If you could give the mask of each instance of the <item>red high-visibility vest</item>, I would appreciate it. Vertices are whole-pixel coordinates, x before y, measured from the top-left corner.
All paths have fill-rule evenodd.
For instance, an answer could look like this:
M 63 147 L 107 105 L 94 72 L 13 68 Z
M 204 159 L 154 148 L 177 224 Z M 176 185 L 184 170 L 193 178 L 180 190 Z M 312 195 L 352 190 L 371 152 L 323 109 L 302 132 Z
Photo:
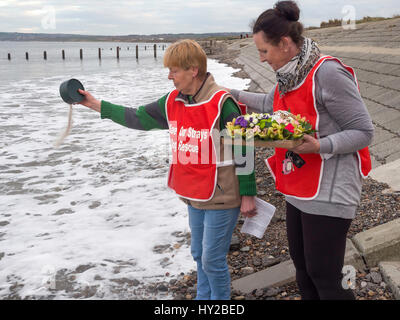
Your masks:
M 175 90 L 168 95 L 166 103 L 166 113 L 169 126 L 169 130 L 172 150 L 172 163 L 170 166 L 168 180 L 168 186 L 176 192 L 179 196 L 190 200 L 201 201 L 208 201 L 213 197 L 217 181 L 217 164 L 215 143 L 220 143 L 213 139 L 212 132 L 220 115 L 224 98 L 228 93 L 222 90 L 218 91 L 207 101 L 196 104 L 186 104 L 180 100 L 175 100 L 179 92 Z
M 295 167 L 290 173 L 282 171 L 286 155 L 287 149 L 276 148 L 274 155 L 265 161 L 275 179 L 276 189 L 286 195 L 305 200 L 312 200 L 318 196 L 323 170 L 324 162 L 321 154 L 301 154 L 301 157 L 305 160 L 305 164 L 299 168 Z M 350 67 L 343 64 L 339 59 L 329 56 L 320 57 L 320 59 L 309 73 L 301 86 L 297 89 L 289 92 L 281 97 L 277 86 L 275 91 L 273 108 L 274 112 L 278 110 L 288 110 L 295 115 L 299 114 L 307 119 L 316 131 L 315 138 L 319 138 L 319 116 L 316 104 L 315 89 L 315 75 L 322 63 L 328 60 L 334 60 L 338 62 L 352 74 L 358 86 L 357 79 L 354 70 Z M 360 172 L 363 178 L 366 178 L 371 170 L 371 161 L 368 147 L 357 151 Z
M 247 112 L 247 105 L 242 103 L 239 101 L 238 104 L 239 107 L 242 115 L 246 114 Z

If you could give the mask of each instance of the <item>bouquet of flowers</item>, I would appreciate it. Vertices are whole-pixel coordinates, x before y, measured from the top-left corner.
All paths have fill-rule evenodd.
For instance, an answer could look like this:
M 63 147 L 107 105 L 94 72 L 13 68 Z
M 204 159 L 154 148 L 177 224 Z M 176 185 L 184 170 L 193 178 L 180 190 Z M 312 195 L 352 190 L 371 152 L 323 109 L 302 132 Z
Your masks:
M 255 113 L 243 115 L 240 116 L 227 123 L 226 128 L 230 137 L 234 138 L 239 136 L 246 140 L 251 139 L 266 141 L 298 140 L 302 138 L 304 134 L 310 134 L 316 132 L 312 128 L 311 124 L 305 118 L 300 115 L 294 115 L 287 111 L 280 110 L 275 112 L 271 115 L 267 113 Z

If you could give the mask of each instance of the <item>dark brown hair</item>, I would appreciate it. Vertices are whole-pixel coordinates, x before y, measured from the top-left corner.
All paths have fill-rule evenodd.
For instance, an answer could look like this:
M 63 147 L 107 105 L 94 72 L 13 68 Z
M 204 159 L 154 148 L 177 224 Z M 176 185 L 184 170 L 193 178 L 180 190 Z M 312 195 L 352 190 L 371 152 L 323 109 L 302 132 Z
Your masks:
M 282 37 L 289 36 L 298 47 L 300 47 L 303 41 L 302 32 L 303 34 L 303 25 L 298 21 L 300 16 L 300 10 L 295 1 L 279 1 L 274 5 L 273 9 L 268 9 L 261 14 L 256 21 L 253 27 L 253 34 L 263 31 L 266 36 L 266 40 L 274 45 L 278 45 Z

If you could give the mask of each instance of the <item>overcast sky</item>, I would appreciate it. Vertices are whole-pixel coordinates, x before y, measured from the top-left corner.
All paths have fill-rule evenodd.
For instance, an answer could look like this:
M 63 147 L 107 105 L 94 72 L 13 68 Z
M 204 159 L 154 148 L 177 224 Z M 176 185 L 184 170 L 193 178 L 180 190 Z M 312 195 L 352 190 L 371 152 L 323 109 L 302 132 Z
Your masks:
M 78 1 L 70 0 L 0 0 L 0 32 L 47 33 L 65 33 L 95 35 L 117 35 L 140 34 L 173 33 L 245 32 L 249 30 L 249 23 L 265 10 L 272 7 L 276 1 L 262 0 L 204 0 L 200 1 L 170 0 L 147 0 L 139 1 L 117 0 L 98 1 L 92 0 L 82 0 Z M 391 17 L 395 14 L 400 14 L 400 0 L 356 0 L 352 1 L 338 0 L 297 0 L 301 10 L 301 20 L 305 26 L 319 26 L 321 21 L 326 21 L 332 18 L 341 18 L 354 16 L 358 19 L 364 16 L 378 16 Z M 346 6 L 351 6 L 349 10 L 345 10 Z

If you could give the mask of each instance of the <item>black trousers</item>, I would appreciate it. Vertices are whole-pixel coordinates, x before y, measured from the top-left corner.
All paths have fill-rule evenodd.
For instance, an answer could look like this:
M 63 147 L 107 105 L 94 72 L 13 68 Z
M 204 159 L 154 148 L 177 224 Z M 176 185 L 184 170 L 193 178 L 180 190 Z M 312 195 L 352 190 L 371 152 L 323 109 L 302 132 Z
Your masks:
M 355 296 L 351 289 L 344 289 L 342 285 L 343 274 L 342 273 L 346 244 L 346 237 L 352 220 L 313 214 L 308 214 L 301 211 L 286 201 L 287 214 L 286 219 L 288 240 L 290 255 L 294 263 L 296 270 L 296 280 L 303 300 L 354 300 Z

